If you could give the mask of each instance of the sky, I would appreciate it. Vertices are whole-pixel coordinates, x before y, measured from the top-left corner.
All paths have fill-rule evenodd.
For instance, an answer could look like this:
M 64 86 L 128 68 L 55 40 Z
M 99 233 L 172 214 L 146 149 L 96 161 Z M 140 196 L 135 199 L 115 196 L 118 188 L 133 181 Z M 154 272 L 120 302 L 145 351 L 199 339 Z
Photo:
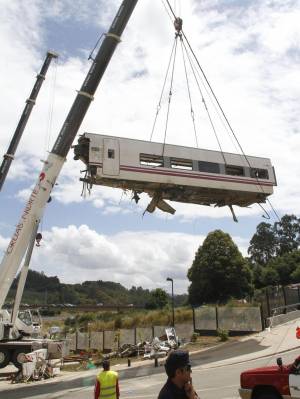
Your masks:
M 299 118 L 300 88 L 300 0 L 170 0 L 175 13 L 183 19 L 183 29 L 246 154 L 270 158 L 275 168 L 278 183 L 271 201 L 279 216 L 289 213 L 300 215 L 299 163 L 300 143 Z M 174 203 L 176 215 L 167 215 L 160 211 L 142 216 L 150 199 L 145 194 L 137 206 L 129 195 L 118 189 L 95 186 L 90 195 L 82 196 L 82 185 L 79 180 L 84 166 L 80 161 L 74 161 L 71 150 L 52 194 L 53 201 L 48 204 L 41 225 L 43 239 L 39 248 L 35 248 L 31 263 L 31 269 L 58 276 L 63 282 L 72 283 L 98 279 L 119 282 L 129 288 L 133 285 L 151 289 L 159 287 L 170 291 L 166 277 L 173 277 L 175 293 L 185 293 L 189 283 L 186 276 L 197 249 L 210 231 L 221 229 L 230 234 L 242 253 L 246 255 L 249 242 L 258 224 L 265 221 L 257 204 L 247 208 L 235 208 L 239 223 L 233 222 L 229 209 Z M 90 66 L 89 55 L 101 35 L 107 31 L 121 2 L 117 0 L 54 0 L 47 2 L 40 0 L 0 0 L 0 84 L 2 95 L 0 118 L 0 156 L 5 153 L 48 49 L 59 53 L 58 61 L 52 63 L 18 148 L 16 156 L 0 195 L 0 252 L 4 253 L 45 159 L 52 146 Z M 145 140 L 149 140 L 174 39 L 174 28 L 162 0 L 143 0 L 138 3 L 78 133 L 91 132 Z M 178 53 L 166 143 L 196 147 L 182 56 Z M 188 73 L 195 117 L 199 148 L 218 149 L 192 74 Z M 165 91 L 153 140 L 163 142 L 168 97 Z M 226 151 L 237 152 L 231 136 L 216 122 L 222 147 Z M 266 205 L 272 225 L 276 220 L 271 209 Z

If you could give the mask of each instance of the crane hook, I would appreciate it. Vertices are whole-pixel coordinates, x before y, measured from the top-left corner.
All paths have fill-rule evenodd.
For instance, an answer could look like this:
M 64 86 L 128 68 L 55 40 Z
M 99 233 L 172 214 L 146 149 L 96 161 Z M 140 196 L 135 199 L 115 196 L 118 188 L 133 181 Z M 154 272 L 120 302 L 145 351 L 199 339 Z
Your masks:
M 183 24 L 183 20 L 179 17 L 177 17 L 176 19 L 175 17 L 174 26 L 176 31 L 176 35 L 181 35 L 182 28 Z

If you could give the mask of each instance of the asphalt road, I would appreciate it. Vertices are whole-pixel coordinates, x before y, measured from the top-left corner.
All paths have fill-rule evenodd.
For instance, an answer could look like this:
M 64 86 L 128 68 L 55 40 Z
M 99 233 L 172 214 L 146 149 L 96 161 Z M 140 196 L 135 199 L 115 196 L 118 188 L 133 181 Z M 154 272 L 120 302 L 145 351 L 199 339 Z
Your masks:
M 276 364 L 276 356 L 247 362 L 242 364 L 205 369 L 203 365 L 217 360 L 226 359 L 233 356 L 249 353 L 258 344 L 251 342 L 244 345 L 239 345 L 242 343 L 224 345 L 223 347 L 196 355 L 192 357 L 193 373 L 193 383 L 201 399 L 238 399 L 239 376 L 241 371 L 250 368 Z M 61 398 L 74 399 L 78 399 L 93 398 L 93 387 L 94 377 L 76 379 L 77 380 L 47 384 L 25 386 L 20 389 L 12 391 L 0 392 L 0 399 L 21 399 L 25 398 L 42 399 L 57 399 Z M 155 368 L 153 366 L 136 369 L 131 369 L 128 379 L 128 368 L 126 377 L 120 373 L 120 378 L 121 398 L 124 399 L 134 398 L 139 399 L 155 399 L 166 378 L 162 367 Z M 285 362 L 292 362 L 297 355 L 299 355 L 299 350 L 294 350 L 281 355 Z

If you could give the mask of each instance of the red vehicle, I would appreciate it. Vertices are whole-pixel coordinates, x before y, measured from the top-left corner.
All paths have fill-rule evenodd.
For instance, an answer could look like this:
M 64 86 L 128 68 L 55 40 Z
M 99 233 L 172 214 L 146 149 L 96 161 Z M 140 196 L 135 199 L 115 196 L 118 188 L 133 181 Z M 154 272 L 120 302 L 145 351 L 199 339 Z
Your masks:
M 248 370 L 241 373 L 240 380 L 241 388 L 238 390 L 242 399 L 283 399 L 300 398 L 300 356 L 291 364 L 283 366 L 281 357 L 277 359 L 277 366 L 265 367 Z

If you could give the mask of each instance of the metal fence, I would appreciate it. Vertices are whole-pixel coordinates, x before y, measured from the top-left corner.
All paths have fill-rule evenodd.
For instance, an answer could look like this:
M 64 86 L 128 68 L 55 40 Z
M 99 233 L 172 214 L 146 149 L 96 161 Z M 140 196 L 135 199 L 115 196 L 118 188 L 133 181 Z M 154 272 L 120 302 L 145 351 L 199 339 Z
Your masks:
M 265 321 L 269 318 L 279 314 L 285 314 L 292 311 L 297 310 L 300 306 L 300 288 L 297 286 L 277 286 L 273 287 L 268 287 L 263 289 L 256 293 L 255 298 L 256 301 L 261 303 L 262 311 L 262 317 Z

